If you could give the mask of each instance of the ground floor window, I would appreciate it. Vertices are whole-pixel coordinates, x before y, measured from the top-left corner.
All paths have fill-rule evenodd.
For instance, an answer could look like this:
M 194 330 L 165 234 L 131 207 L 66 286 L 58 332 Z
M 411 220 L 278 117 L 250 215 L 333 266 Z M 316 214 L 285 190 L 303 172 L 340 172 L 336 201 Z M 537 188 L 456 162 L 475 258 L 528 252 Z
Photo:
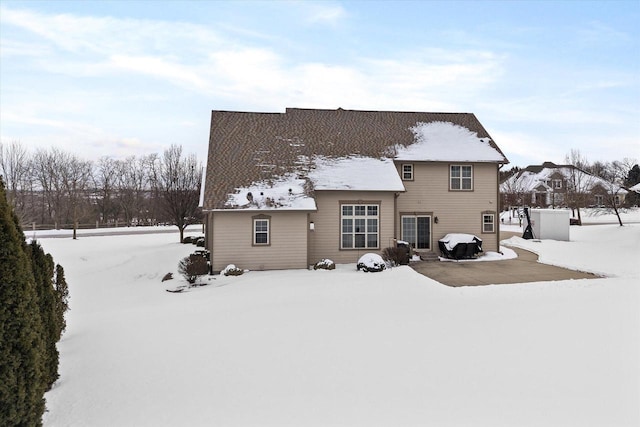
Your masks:
M 379 248 L 379 205 L 375 204 L 343 204 L 341 207 L 341 249 L 368 248 Z
M 427 215 L 401 215 L 401 232 L 402 240 L 408 242 L 414 249 L 430 249 L 430 238 L 431 216 Z
M 553 194 L 552 192 L 552 203 L 553 205 L 562 204 L 564 203 L 564 193 L 558 193 L 554 192 Z
M 253 245 L 270 245 L 270 240 L 269 236 L 270 232 L 270 218 L 265 216 L 259 216 L 253 218 Z
M 494 233 L 495 231 L 495 214 L 493 213 L 483 213 L 482 216 L 482 232 L 485 233 Z

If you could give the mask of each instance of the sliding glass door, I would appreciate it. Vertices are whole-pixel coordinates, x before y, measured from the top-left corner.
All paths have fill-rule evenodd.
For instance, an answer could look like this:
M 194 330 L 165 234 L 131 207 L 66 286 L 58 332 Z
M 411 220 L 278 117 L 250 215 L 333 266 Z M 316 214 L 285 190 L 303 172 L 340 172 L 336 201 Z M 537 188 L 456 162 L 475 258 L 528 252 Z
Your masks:
M 403 240 L 411 244 L 412 247 L 416 249 L 430 249 L 430 242 L 431 238 L 430 234 L 431 224 L 431 216 L 423 215 L 403 215 L 401 218 L 401 235 Z

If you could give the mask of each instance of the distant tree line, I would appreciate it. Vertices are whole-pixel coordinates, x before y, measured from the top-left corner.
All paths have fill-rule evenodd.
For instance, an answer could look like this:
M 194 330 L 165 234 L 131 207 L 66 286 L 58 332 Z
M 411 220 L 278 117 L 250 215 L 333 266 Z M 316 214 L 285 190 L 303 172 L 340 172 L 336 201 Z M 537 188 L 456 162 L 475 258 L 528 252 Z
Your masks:
M 181 241 L 184 228 L 191 223 L 200 221 L 201 217 L 198 206 L 202 172 L 202 167 L 195 155 L 184 155 L 181 145 L 173 145 L 160 155 L 155 153 L 139 157 L 133 156 L 121 160 L 105 156 L 94 162 L 83 159 L 73 153 L 54 148 L 29 151 L 19 141 L 5 144 L 0 143 L 0 175 L 4 176 L 8 200 L 18 216 L 20 223 L 28 226 L 33 223 L 54 228 L 73 228 L 75 233 L 77 226 L 95 226 L 175 224 L 180 230 Z
M 27 244 L 18 219 L 7 200 L 4 182 L 0 175 L 0 426 L 40 426 L 45 408 L 44 394 L 58 378 L 58 366 L 59 356 L 56 345 L 66 327 L 64 315 L 68 308 L 68 290 L 62 266 L 55 264 L 51 255 L 45 253 L 40 245 L 35 240 Z

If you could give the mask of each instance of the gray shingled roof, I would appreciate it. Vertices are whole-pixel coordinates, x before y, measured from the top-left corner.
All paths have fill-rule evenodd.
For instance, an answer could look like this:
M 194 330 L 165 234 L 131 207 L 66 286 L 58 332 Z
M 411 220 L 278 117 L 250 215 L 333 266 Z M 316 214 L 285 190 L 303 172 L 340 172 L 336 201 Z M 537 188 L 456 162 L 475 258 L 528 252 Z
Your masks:
M 205 210 L 223 208 L 228 195 L 239 187 L 245 187 L 256 181 L 267 181 L 300 169 L 300 158 L 310 158 L 316 155 L 331 157 L 341 157 L 356 155 L 377 158 L 389 156 L 389 148 L 397 145 L 406 146 L 414 143 L 414 134 L 409 129 L 419 123 L 448 122 L 465 127 L 481 138 L 491 138 L 473 113 L 437 113 L 304 109 L 287 108 L 285 113 L 268 113 L 212 111 L 210 136 L 203 204 Z M 509 162 L 491 139 L 490 144 L 505 159 L 499 163 Z

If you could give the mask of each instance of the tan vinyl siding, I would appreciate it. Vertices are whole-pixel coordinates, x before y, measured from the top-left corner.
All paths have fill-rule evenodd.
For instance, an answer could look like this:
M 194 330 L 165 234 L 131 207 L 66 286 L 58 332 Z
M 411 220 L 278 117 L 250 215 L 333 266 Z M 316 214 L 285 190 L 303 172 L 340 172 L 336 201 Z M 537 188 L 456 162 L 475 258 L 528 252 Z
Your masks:
M 286 269 L 307 268 L 307 233 L 308 227 L 307 212 L 269 210 L 264 212 L 244 211 L 214 212 L 212 227 L 215 238 L 212 245 L 212 266 L 214 271 L 220 271 L 230 264 L 234 264 L 240 268 L 252 270 Z M 270 230 L 269 245 L 261 246 L 252 245 L 253 239 L 253 218 L 260 213 L 268 214 Z
M 438 240 L 448 233 L 467 233 L 476 235 L 483 240 L 483 251 L 498 251 L 498 233 L 482 233 L 482 213 L 490 211 L 496 212 L 498 208 L 497 191 L 497 164 L 487 163 L 472 163 L 458 162 L 454 163 L 436 162 L 415 162 L 414 167 L 414 181 L 403 181 L 406 192 L 399 195 L 397 202 L 397 211 L 405 213 L 416 212 L 432 212 L 432 236 L 431 248 L 436 249 Z M 449 189 L 449 164 L 462 165 L 473 165 L 473 190 L 455 191 Z M 396 235 L 400 236 L 400 225 L 397 221 Z M 438 216 L 438 224 L 433 220 Z M 400 174 L 400 163 L 397 168 Z M 498 227 L 496 214 L 496 229 Z
M 367 252 L 380 253 L 382 249 L 393 244 L 394 232 L 394 193 L 390 192 L 321 191 L 315 191 L 317 211 L 310 214 L 310 221 L 314 222 L 314 231 L 309 233 L 310 245 L 309 260 L 312 264 L 322 259 L 328 258 L 339 264 L 348 263 L 356 263 L 360 256 Z M 378 239 L 379 247 L 375 249 L 371 248 L 362 249 L 340 249 L 341 237 L 341 214 L 340 210 L 341 202 L 347 202 L 353 204 L 379 204 Z
M 205 216 L 205 249 L 211 251 L 212 249 L 214 236 L 213 235 L 213 212 L 207 212 Z

